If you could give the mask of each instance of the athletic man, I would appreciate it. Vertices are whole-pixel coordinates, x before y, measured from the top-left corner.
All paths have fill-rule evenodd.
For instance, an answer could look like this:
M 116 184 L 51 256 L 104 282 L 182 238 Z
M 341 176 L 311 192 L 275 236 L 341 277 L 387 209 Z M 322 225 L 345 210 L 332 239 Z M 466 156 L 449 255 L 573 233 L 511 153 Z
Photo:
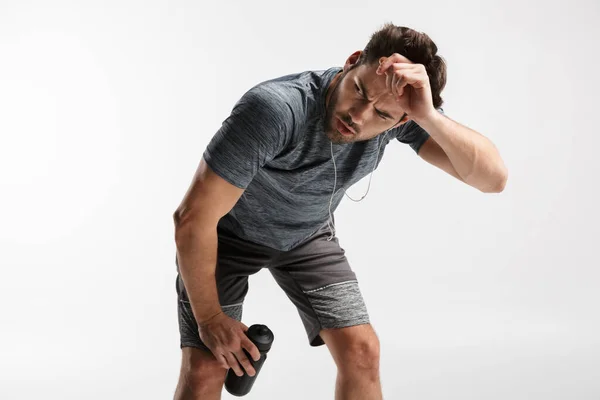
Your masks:
M 379 163 L 387 145 L 393 138 L 409 145 L 421 158 L 467 184 L 487 193 L 503 191 L 507 177 L 507 170 L 493 143 L 482 135 L 446 117 L 443 111 L 441 94 L 446 82 L 446 66 L 428 35 L 407 28 L 387 24 L 373 35 L 365 48 L 350 55 L 343 67 L 288 75 L 258 84 L 243 95 L 206 148 L 189 190 L 174 215 L 175 225 L 178 305 L 182 355 L 180 378 L 175 395 L 176 399 L 220 399 L 226 372 L 231 367 L 237 375 L 255 373 L 242 348 L 257 360 L 260 354 L 244 333 L 248 327 L 241 322 L 243 301 L 248 289 L 248 276 L 266 267 L 299 311 L 311 346 L 327 345 L 337 366 L 336 400 L 373 400 L 382 398 L 379 376 L 379 341 L 372 326 L 354 274 L 335 235 L 333 212 L 342 200 L 346 189 L 373 171 Z M 307 397 L 320 399 L 307 386 Z

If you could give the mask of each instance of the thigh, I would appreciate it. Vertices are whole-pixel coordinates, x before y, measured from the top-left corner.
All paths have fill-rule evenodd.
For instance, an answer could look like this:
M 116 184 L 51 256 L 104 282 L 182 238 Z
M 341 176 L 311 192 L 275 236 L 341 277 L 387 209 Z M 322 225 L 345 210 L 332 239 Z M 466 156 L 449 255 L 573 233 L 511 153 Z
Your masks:
M 355 326 L 369 323 L 369 317 L 363 297 L 358 284 L 358 280 L 347 259 L 337 237 L 329 241 L 330 233 L 325 226 L 301 245 L 280 255 L 274 262 L 269 269 L 274 278 L 297 308 L 307 333 L 310 346 L 324 345 L 324 341 L 320 334 L 323 329 L 341 328 Z
M 241 321 L 244 300 L 249 288 L 248 277 L 256 273 L 270 262 L 275 253 L 271 249 L 245 241 L 226 231 L 219 229 L 217 234 L 219 235 L 215 276 L 219 302 L 223 311 L 232 318 Z M 208 350 L 201 341 L 198 332 L 198 326 L 191 307 L 189 295 L 179 270 L 179 263 L 176 257 L 176 264 L 178 273 L 176 279 L 176 287 L 178 298 L 178 317 L 181 340 L 180 347 L 196 347 L 204 350 Z

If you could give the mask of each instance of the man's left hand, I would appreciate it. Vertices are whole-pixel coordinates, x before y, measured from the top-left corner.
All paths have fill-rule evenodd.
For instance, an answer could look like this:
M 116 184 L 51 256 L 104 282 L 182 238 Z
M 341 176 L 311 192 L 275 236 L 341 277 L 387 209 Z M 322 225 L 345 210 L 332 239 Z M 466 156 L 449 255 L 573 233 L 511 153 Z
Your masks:
M 393 53 L 390 57 L 383 57 L 379 60 L 380 65 L 377 71 L 378 75 L 386 74 L 386 86 L 394 95 L 399 106 L 407 113 L 409 118 L 413 120 L 422 120 L 427 118 L 436 111 L 433 105 L 429 78 L 424 65 L 414 63 L 407 58 L 397 53 Z

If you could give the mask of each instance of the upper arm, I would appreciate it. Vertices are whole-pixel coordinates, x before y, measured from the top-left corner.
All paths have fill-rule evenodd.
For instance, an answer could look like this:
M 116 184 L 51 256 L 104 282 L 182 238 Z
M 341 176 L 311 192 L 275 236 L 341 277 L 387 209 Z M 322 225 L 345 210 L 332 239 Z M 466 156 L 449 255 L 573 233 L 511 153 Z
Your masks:
M 275 89 L 264 85 L 255 87 L 244 94 L 234 107 L 230 114 L 223 122 L 220 128 L 209 142 L 203 154 L 204 160 L 216 174 L 238 188 L 245 189 L 250 183 L 261 168 L 279 154 L 292 139 L 295 127 L 293 110 Z
M 173 215 L 176 226 L 179 226 L 186 221 L 192 218 L 198 218 L 211 226 L 216 226 L 221 218 L 229 212 L 235 205 L 245 190 L 235 186 L 225 180 L 215 173 L 202 158 L 193 178 L 192 182 L 185 195 L 181 203 Z
M 263 87 L 257 86 L 246 92 L 233 108 L 230 114 L 223 122 L 220 128 L 208 143 L 189 189 L 174 215 L 175 223 L 179 225 L 192 217 L 201 216 L 202 220 L 216 226 L 219 220 L 233 208 L 258 171 L 284 148 L 291 136 L 294 128 L 292 111 L 285 101 L 281 101 L 276 92 Z
M 422 145 L 419 150 L 418 154 L 422 159 L 446 172 L 459 180 L 464 182 L 453 166 L 447 155 L 441 147 L 433 138 L 429 137 Z

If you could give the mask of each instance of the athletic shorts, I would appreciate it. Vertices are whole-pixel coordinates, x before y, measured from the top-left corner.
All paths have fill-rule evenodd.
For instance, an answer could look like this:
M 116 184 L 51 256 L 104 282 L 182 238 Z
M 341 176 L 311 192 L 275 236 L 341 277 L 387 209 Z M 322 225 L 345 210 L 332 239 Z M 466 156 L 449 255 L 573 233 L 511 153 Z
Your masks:
M 369 323 L 369 318 L 365 304 L 358 285 L 356 274 L 352 270 L 336 236 L 329 242 L 330 232 L 326 223 L 321 229 L 302 243 L 289 251 L 281 251 L 244 240 L 220 228 L 218 230 L 218 250 L 215 274 L 219 301 L 223 312 L 234 319 L 242 322 L 242 312 L 244 299 L 248 291 L 248 277 L 267 267 L 277 283 L 296 307 L 305 329 L 310 346 L 319 346 L 325 344 L 319 334 L 322 329 L 339 328 Z M 178 317 L 181 348 L 188 346 L 208 350 L 199 337 L 198 329 L 176 258 L 177 272 L 176 287 L 178 298 Z

